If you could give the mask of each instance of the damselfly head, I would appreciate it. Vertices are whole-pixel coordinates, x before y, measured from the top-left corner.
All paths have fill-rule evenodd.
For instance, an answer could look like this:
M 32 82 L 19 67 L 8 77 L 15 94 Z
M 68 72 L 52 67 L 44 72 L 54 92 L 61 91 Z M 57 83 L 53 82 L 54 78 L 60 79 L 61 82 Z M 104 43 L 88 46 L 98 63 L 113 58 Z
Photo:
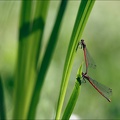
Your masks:
M 76 52 L 79 46 L 80 46 L 81 50 L 83 47 L 83 50 L 86 46 L 86 44 L 85 44 L 83 39 L 81 39 L 80 43 L 79 41 L 76 48 Z
M 81 43 L 85 42 L 83 41 L 85 40 L 81 39 Z
M 86 46 L 86 44 L 85 44 L 83 39 L 82 38 L 80 43 L 81 45 L 81 50 L 83 47 L 83 50 Z

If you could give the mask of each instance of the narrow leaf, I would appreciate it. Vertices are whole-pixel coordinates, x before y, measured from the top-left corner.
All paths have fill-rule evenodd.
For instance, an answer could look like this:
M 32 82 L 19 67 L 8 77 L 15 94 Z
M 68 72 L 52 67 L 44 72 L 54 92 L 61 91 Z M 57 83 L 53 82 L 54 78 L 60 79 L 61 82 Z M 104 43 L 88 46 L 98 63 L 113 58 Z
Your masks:
M 0 120 L 6 120 L 6 116 L 5 105 L 4 92 L 2 80 L 0 75 Z
M 68 50 L 65 62 L 63 74 L 61 86 L 60 91 L 58 102 L 56 115 L 56 119 L 60 119 L 60 117 L 65 96 L 68 83 L 68 81 L 72 67 L 73 63 L 73 60 L 75 55 L 76 47 L 78 43 L 78 42 L 80 39 L 84 29 L 89 16 L 92 9 L 93 5 L 95 1 L 93 0 L 82 0 L 79 8 L 77 16 L 74 27 L 71 38 L 70 43 L 68 49 Z
M 30 109 L 28 117 L 29 118 L 33 119 L 35 116 L 36 110 L 33 108 L 37 108 L 36 107 L 39 101 L 39 98 L 43 83 L 45 79 L 45 76 L 47 72 L 52 56 L 57 42 L 60 28 L 62 20 L 65 10 L 67 3 L 67 1 L 62 0 L 61 3 L 58 13 L 53 29 L 48 43 L 43 59 L 41 64 L 40 69 L 38 74 L 37 79 L 35 86 L 35 88 L 33 92 L 33 95 L 30 107 Z
M 70 120 L 69 119 L 73 111 L 78 98 L 80 92 L 80 88 L 82 75 L 82 63 L 80 67 L 78 70 L 76 79 L 74 87 L 71 95 L 67 105 L 64 112 L 62 119 Z
M 45 22 L 48 5 L 49 1 L 36 1 L 35 7 L 33 7 L 33 1 L 22 1 L 21 15 L 20 20 L 19 41 L 18 50 L 18 56 L 16 73 L 15 80 L 15 86 L 14 103 L 13 118 L 16 119 L 27 119 L 30 107 L 31 100 L 32 98 L 33 92 L 35 85 L 37 73 L 37 66 L 39 54 L 40 46 L 44 29 Z M 33 13 L 33 8 L 35 8 L 35 13 Z M 33 108 L 36 109 L 36 108 L 37 107 Z

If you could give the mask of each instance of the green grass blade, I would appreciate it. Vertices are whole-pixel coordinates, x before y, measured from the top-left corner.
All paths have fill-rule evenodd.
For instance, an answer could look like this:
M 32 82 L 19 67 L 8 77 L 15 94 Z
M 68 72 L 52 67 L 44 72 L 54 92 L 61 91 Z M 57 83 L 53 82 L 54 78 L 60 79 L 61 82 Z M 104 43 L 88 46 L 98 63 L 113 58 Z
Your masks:
M 49 66 L 52 56 L 52 55 L 54 51 L 55 45 L 56 47 L 57 40 L 59 33 L 60 28 L 62 20 L 65 10 L 67 3 L 67 1 L 62 0 L 61 3 L 58 13 L 55 24 L 54 25 L 49 41 L 44 55 L 41 65 L 38 75 L 37 80 L 33 94 L 33 95 L 32 99 L 29 113 L 28 118 L 32 118 L 30 119 L 34 118 L 35 114 L 35 110 L 33 109 L 37 106 L 39 99 L 39 97 L 41 90 L 44 80 L 45 76 L 47 72 L 47 70 Z
M 66 108 L 65 109 L 64 113 L 62 117 L 63 120 L 66 119 L 64 120 L 69 120 L 70 117 L 72 113 L 74 108 L 80 92 L 80 85 L 78 81 L 76 79 L 75 84 L 73 90 L 68 103 Z
M 74 87 L 71 95 L 68 103 L 65 110 L 63 115 L 62 118 L 63 119 L 69 120 L 70 117 L 73 111 L 78 98 L 80 92 L 80 88 L 82 75 L 82 64 L 78 70 L 76 79 Z
M 19 37 L 18 56 L 17 66 L 15 82 L 15 86 L 14 105 L 13 118 L 18 119 L 27 119 L 30 106 L 30 104 L 34 87 L 35 85 L 37 73 L 37 69 L 38 57 L 40 46 L 41 41 L 44 29 L 45 20 L 46 18 L 46 14 L 48 6 L 49 1 L 44 1 L 46 2 L 40 1 L 36 1 L 35 10 L 35 14 L 31 11 L 33 11 L 33 1 L 24 1 L 22 2 L 21 15 L 20 24 Z M 35 107 L 34 109 L 36 109 Z
M 61 112 L 62 108 L 65 95 L 68 83 L 68 81 L 72 67 L 74 57 L 77 44 L 78 44 L 78 42 L 80 39 L 84 29 L 89 16 L 95 1 L 93 0 L 82 0 L 79 8 L 76 20 L 72 34 L 70 42 L 68 49 L 68 50 L 65 63 L 64 68 L 62 80 L 59 97 L 57 108 L 56 117 L 56 119 L 60 119 Z
M 5 105 L 4 92 L 2 81 L 1 76 L 0 77 L 0 120 L 6 120 L 6 116 Z

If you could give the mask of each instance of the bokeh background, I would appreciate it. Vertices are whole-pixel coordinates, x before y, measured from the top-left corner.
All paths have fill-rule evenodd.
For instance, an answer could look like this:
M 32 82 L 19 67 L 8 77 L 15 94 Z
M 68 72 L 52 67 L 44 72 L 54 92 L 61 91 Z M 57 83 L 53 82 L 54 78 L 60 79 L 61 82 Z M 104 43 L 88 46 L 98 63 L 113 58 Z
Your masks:
M 90 53 L 97 65 L 97 67 L 95 70 L 90 69 L 90 73 L 93 78 L 111 88 L 112 88 L 113 92 L 111 99 L 112 99 L 111 104 L 94 90 L 89 83 L 83 84 L 81 88 L 80 94 L 76 105 L 73 114 L 77 115 L 79 118 L 90 119 L 105 118 L 103 119 L 113 118 L 115 119 L 120 117 L 120 83 L 120 38 L 120 1 L 96 1 L 93 8 L 84 31 L 82 37 L 85 41 L 88 49 Z M 16 67 L 16 63 L 18 43 L 18 31 L 19 25 L 20 11 L 21 1 L 0 1 L 0 71 L 4 80 L 5 98 L 6 105 L 7 109 L 7 117 L 11 116 L 12 111 L 13 107 L 13 91 L 14 83 L 13 79 Z M 47 74 L 42 91 L 41 99 L 38 105 L 37 110 L 36 118 L 54 118 L 57 105 L 57 103 L 60 87 L 62 76 L 65 58 L 73 27 L 77 13 L 80 1 L 69 1 L 66 12 L 65 13 L 60 32 L 57 45 L 50 65 Z M 47 19 L 43 39 L 42 48 L 43 54 L 46 47 L 46 45 L 52 29 L 60 2 L 58 1 L 51 1 L 49 6 Z M 83 52 L 80 48 L 76 54 L 70 78 L 66 96 L 64 106 L 66 105 L 72 91 L 74 84 L 77 70 L 79 66 L 83 60 Z

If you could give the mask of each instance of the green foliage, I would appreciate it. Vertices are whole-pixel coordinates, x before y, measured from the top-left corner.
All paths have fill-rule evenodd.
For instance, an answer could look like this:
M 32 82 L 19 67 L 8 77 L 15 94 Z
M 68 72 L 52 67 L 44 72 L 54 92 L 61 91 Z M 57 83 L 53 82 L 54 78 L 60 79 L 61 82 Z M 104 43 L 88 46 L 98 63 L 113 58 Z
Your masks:
M 48 9 L 49 5 L 49 1 L 41 1 L 43 0 L 37 1 L 32 0 L 30 1 L 25 1 L 23 0 L 21 6 L 21 10 L 19 24 L 19 39 L 18 43 L 17 64 L 15 73 L 14 88 L 14 96 L 13 101 L 14 99 L 13 105 L 14 103 L 13 114 L 12 119 L 35 119 L 36 111 L 39 100 L 39 97 L 41 94 L 42 89 L 49 66 L 52 59 L 52 56 L 55 50 L 56 44 L 57 43 L 61 25 L 65 11 L 66 10 L 68 1 L 62 0 L 60 3 L 59 9 L 56 18 L 47 46 L 43 55 L 43 60 L 42 58 L 40 65 L 39 62 L 39 57 L 40 59 L 42 53 L 41 46 L 43 38 L 44 30 L 46 23 Z M 57 108 L 56 115 L 56 119 L 59 119 L 61 115 L 62 108 L 65 96 L 69 78 L 73 63 L 74 58 L 76 51 L 76 47 L 81 37 L 92 8 L 95 1 L 93 0 L 81 0 L 81 1 L 74 26 L 69 45 L 64 66 L 62 81 L 60 89 L 60 93 Z M 64 113 L 63 118 L 69 118 L 72 112 L 78 97 L 80 90 L 79 83 L 76 81 L 74 89 L 68 104 Z M 4 106 L 4 102 L 5 102 L 3 94 L 2 84 L 0 80 L 0 98 L 2 105 L 0 113 L 1 117 L 5 119 L 7 117 L 5 116 L 6 112 Z M 79 73 L 77 77 L 82 74 L 80 73 Z M 71 109 L 71 112 L 68 112 L 69 109 Z
M 36 108 L 39 100 L 39 96 L 44 80 L 49 64 L 51 60 L 54 49 L 56 44 L 59 31 L 63 14 L 65 10 L 67 1 L 62 1 L 60 7 L 52 33 L 41 64 L 39 69 L 37 69 L 40 48 L 42 37 L 43 34 L 47 10 L 48 5 L 49 1 L 37 1 L 36 3 L 35 10 L 35 14 L 33 18 L 32 17 L 32 1 L 23 1 L 22 3 L 20 27 L 19 39 L 18 58 L 17 70 L 16 74 L 16 78 L 15 101 L 15 105 L 14 109 L 13 118 L 15 118 L 20 119 L 20 118 L 24 119 L 29 118 L 33 119 L 35 118 Z

